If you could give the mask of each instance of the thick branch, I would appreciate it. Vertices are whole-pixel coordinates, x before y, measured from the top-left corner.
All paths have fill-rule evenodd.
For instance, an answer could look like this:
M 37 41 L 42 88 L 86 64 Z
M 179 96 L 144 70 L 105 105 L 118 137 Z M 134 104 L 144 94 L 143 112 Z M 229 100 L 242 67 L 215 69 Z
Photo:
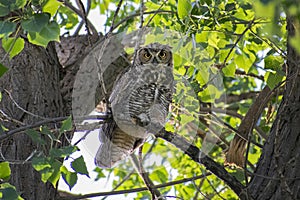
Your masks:
M 265 107 L 271 96 L 271 91 L 269 87 L 267 86 L 266 85 L 248 111 L 246 115 L 242 121 L 240 127 L 239 125 L 238 131 L 241 135 L 235 135 L 235 136 L 231 143 L 230 147 L 226 156 L 226 163 L 231 164 L 233 163 L 237 165 L 242 167 L 244 164 L 244 156 L 246 143 L 249 136 L 252 132 L 252 128 L 257 121 L 262 112 L 264 107 Z
M 27 125 L 14 129 L 10 131 L 4 132 L 4 133 L 0 135 L 0 141 L 1 141 L 9 137 L 14 135 L 15 134 L 22 132 L 26 130 L 38 127 L 42 125 L 48 124 L 51 123 L 55 123 L 60 122 L 67 119 L 69 117 L 67 116 L 64 117 L 50 118 L 43 120 L 37 122 L 33 124 Z M 104 120 L 110 117 L 111 116 L 105 115 L 100 115 L 98 116 L 89 116 L 83 117 L 80 119 L 85 120 L 93 119 L 96 120 Z

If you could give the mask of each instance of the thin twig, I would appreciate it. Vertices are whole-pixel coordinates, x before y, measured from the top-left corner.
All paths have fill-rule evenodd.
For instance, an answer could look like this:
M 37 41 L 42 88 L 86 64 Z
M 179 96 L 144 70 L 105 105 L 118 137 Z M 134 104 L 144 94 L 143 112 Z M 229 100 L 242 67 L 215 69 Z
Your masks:
M 88 35 L 91 35 L 89 26 L 87 22 L 87 14 L 84 6 L 81 0 L 76 0 L 77 6 L 78 6 L 80 11 L 81 11 L 83 18 L 83 20 L 85 24 L 86 30 Z
M 252 121 L 251 126 L 249 130 L 248 136 L 248 140 L 247 145 L 245 158 L 244 163 L 244 171 L 245 183 L 246 187 L 248 187 L 249 181 L 248 182 L 247 167 L 248 158 L 250 147 L 250 142 L 252 137 L 252 133 L 253 127 L 255 123 L 255 118 L 253 118 Z
M 140 0 L 140 24 L 139 28 L 141 29 L 143 26 L 144 21 L 143 17 L 144 13 L 144 1 L 142 0 Z
M 161 195 L 161 194 L 158 190 L 154 185 L 152 181 L 149 177 L 149 174 L 145 172 L 145 170 L 143 166 L 142 165 L 142 155 L 141 155 L 142 150 L 141 148 L 143 147 L 140 147 L 139 152 L 139 158 L 136 157 L 135 154 L 131 154 L 131 158 L 132 162 L 138 173 L 144 182 L 146 186 L 151 194 L 153 200 L 154 200 L 160 197 Z
M 258 35 L 251 29 L 250 28 L 250 32 L 257 38 L 268 45 L 273 49 L 275 49 L 276 52 L 284 58 L 285 58 L 286 60 L 287 56 L 286 52 L 281 49 L 281 48 L 277 46 L 277 44 L 273 42 L 269 39 L 267 39 L 263 38 Z
M 129 179 L 132 174 L 133 174 L 135 170 L 133 170 L 125 176 L 112 190 L 113 191 L 114 191 L 119 187 L 127 180 Z M 105 200 L 108 196 L 105 197 L 100 200 Z
M 9 116 L 2 110 L 0 108 L 0 119 L 4 121 L 5 121 L 5 119 L 8 121 L 10 121 L 16 124 L 23 125 L 24 125 L 26 124 Z
M 86 137 L 92 130 L 90 130 L 86 131 L 86 132 L 80 139 L 75 142 L 73 146 L 74 146 L 78 145 L 81 141 L 85 139 Z
M 120 10 L 120 8 L 122 4 L 123 0 L 120 0 L 118 4 L 115 12 L 113 18 L 111 26 L 109 32 L 112 33 L 112 32 L 115 28 L 114 29 L 115 25 L 115 22 L 118 14 Z
M 55 123 L 60 122 L 67 119 L 70 116 L 65 116 L 63 117 L 49 118 L 35 123 L 30 125 L 26 125 L 15 129 L 10 131 L 5 132 L 0 135 L 0 141 L 9 137 L 13 135 L 24 131 L 28 129 L 35 128 L 45 124 L 51 123 Z M 111 117 L 110 115 L 100 115 L 96 116 L 89 116 L 76 118 L 78 119 L 87 120 L 85 119 L 90 119 L 89 117 L 100 120 L 105 120 Z
M 140 16 L 140 13 L 137 13 L 130 15 L 124 18 L 119 22 L 114 25 L 113 28 L 114 30 L 120 26 L 122 24 L 135 17 Z M 176 13 L 172 11 L 162 10 L 157 10 L 155 11 L 143 12 L 144 15 L 149 14 L 174 14 Z M 147 23 L 146 27 L 148 25 Z
M 109 110 L 109 101 L 107 95 L 107 90 L 104 82 L 103 73 L 104 73 L 102 69 L 103 59 L 102 60 L 104 53 L 105 49 L 108 45 L 110 42 L 110 38 L 111 40 L 112 33 L 115 28 L 114 27 L 115 21 L 120 10 L 123 0 L 120 0 L 118 4 L 115 12 L 113 18 L 111 26 L 109 32 L 103 37 L 104 39 L 103 45 L 102 45 L 97 59 L 94 54 L 94 58 L 96 61 L 98 69 L 98 78 L 100 82 L 102 92 L 104 96 L 106 108 L 106 112 L 110 111 Z
M 232 110 L 227 110 L 229 109 L 225 110 L 220 108 L 213 108 L 201 107 L 200 110 L 202 112 L 207 112 L 211 113 L 209 112 L 223 113 L 231 116 L 236 117 L 240 119 L 243 119 L 244 117 L 238 113 Z M 266 133 L 261 130 L 261 128 L 256 125 L 255 124 L 254 128 L 258 133 L 260 136 L 261 137 L 266 140 L 268 136 L 267 137 Z
M 194 180 L 192 182 L 197 191 L 193 199 L 194 200 L 198 200 L 199 198 L 198 199 L 198 194 L 201 194 L 205 199 L 210 200 L 200 189 L 201 188 L 203 184 L 205 179 L 201 179 L 200 184 L 199 182 L 199 186 L 197 186 Z
M 84 20 L 82 19 L 74 32 L 73 36 L 74 35 L 78 35 L 80 30 L 81 30 L 81 29 L 84 23 L 86 25 L 86 29 L 90 28 L 88 27 L 87 18 Z M 87 3 L 85 13 L 86 17 L 87 17 L 90 11 L 91 5 L 91 0 L 87 0 Z
M 19 133 L 28 129 L 35 128 L 42 125 L 49 123 L 54 123 L 62 121 L 68 118 L 69 117 L 58 117 L 56 118 L 52 118 L 43 120 L 31 125 L 28 125 L 21 127 L 15 129 L 7 132 L 4 132 L 4 133 L 0 135 L 0 141 L 9 137 L 17 133 Z
M 168 0 L 165 0 L 161 5 L 155 12 L 154 10 L 154 15 L 150 18 L 146 25 L 146 27 L 150 24 L 153 19 L 160 11 L 160 10 L 165 4 Z
M 30 115 L 34 117 L 36 117 L 42 119 L 49 119 L 35 114 L 29 111 L 28 111 L 21 106 L 16 102 L 12 96 L 12 95 L 8 90 L 4 89 L 4 90 L 8 95 L 12 101 L 17 107 L 18 108 L 25 113 Z
M 205 178 L 211 187 L 217 195 L 217 197 L 218 195 L 220 199 L 225 200 L 227 200 L 223 197 L 222 197 L 213 185 L 210 180 L 206 177 Z
M 229 51 L 223 62 L 223 66 L 225 66 L 230 55 L 233 51 L 233 50 L 237 45 L 238 43 L 245 34 L 251 27 L 254 22 L 254 18 L 253 20 L 251 20 L 248 24 L 246 28 L 237 39 L 234 44 Z
M 70 197 L 62 197 L 58 199 L 60 200 L 77 200 L 87 198 L 97 197 L 102 196 L 109 196 L 123 194 L 133 193 L 140 192 L 148 190 L 148 188 L 146 187 L 142 187 L 140 188 L 131 189 L 127 190 L 123 190 L 107 192 L 94 193 L 83 195 L 78 195 Z M 189 178 L 185 178 L 180 180 L 170 182 L 157 185 L 153 186 L 156 188 L 162 188 L 171 186 L 187 182 L 194 180 L 201 179 L 204 177 L 211 175 L 211 173 L 206 173 L 206 174 L 193 177 Z
M 67 7 L 78 15 L 83 19 L 84 19 L 84 16 L 83 16 L 81 11 L 74 7 L 72 4 L 65 0 L 57 0 L 57 1 L 62 3 Z M 91 22 L 87 19 L 87 23 L 90 28 L 93 35 L 97 35 L 98 33 L 96 29 Z
M 229 57 L 238 43 L 242 38 L 245 34 L 251 27 L 254 22 L 254 19 L 252 20 L 248 23 L 248 25 L 245 29 L 239 36 L 229 51 L 222 64 L 218 67 L 219 71 L 221 71 L 226 65 L 227 61 L 229 58 Z M 215 74 L 212 78 L 208 80 L 208 82 L 204 84 L 201 88 L 203 90 L 218 76 L 218 72 L 217 74 Z

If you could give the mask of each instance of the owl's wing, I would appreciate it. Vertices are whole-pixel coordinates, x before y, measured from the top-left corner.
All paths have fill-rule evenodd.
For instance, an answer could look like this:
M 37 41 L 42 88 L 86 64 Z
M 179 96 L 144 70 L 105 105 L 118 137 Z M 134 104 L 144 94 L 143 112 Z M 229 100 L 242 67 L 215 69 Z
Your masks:
M 109 98 L 109 102 L 112 103 L 117 102 L 115 101 L 122 102 L 124 98 L 120 97 L 121 94 L 125 96 L 131 93 L 132 93 L 133 89 L 137 82 L 137 81 L 139 78 L 138 74 L 135 68 L 131 66 L 127 68 L 118 76 L 118 77 L 115 82 L 112 92 Z

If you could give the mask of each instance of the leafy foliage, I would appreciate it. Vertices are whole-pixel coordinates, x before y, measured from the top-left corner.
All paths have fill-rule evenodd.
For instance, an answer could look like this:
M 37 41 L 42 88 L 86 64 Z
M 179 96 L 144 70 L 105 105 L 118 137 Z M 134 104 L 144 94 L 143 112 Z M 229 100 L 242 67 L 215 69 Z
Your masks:
M 21 38 L 22 34 L 26 34 L 30 42 L 41 46 L 46 47 L 50 41 L 59 41 L 60 30 L 59 26 L 57 22 L 51 18 L 58 10 L 60 3 L 56 3 L 52 0 L 33 1 L 25 0 L 16 0 L 14 1 L 2 1 L 0 4 L 0 16 L 3 17 L 0 23 L 0 38 L 2 41 L 2 45 L 6 52 L 9 54 L 11 58 L 17 55 L 24 47 L 24 41 L 22 37 Z M 41 13 L 42 9 L 44 12 Z
M 45 182 L 49 181 L 55 188 L 59 179 L 62 176 L 63 179 L 70 188 L 70 189 L 76 184 L 77 180 L 77 174 L 81 174 L 85 175 L 89 177 L 85 162 L 82 156 L 78 158 L 71 162 L 71 166 L 74 172 L 70 171 L 63 165 L 63 160 L 61 159 L 67 158 L 72 154 L 78 150 L 76 146 L 69 145 L 69 146 L 58 147 L 57 145 L 62 142 L 59 140 L 64 132 L 72 130 L 72 121 L 71 117 L 70 117 L 63 121 L 61 127 L 57 133 L 53 132 L 49 128 L 45 126 L 41 127 L 39 131 L 31 129 L 27 130 L 25 134 L 29 135 L 36 144 L 42 147 L 43 151 L 42 151 L 37 154 L 32 159 L 32 165 L 35 169 L 41 173 L 41 181 Z M 48 146 L 50 143 L 50 147 Z
M 4 181 L 8 181 L 10 177 L 11 173 L 10 166 L 9 167 L 9 162 L 0 162 L 0 182 L 1 180 L 0 189 L 0 198 L 2 199 L 13 200 L 17 199 L 20 200 L 24 199 L 20 197 L 15 188 L 15 187 L 8 183 L 2 182 Z

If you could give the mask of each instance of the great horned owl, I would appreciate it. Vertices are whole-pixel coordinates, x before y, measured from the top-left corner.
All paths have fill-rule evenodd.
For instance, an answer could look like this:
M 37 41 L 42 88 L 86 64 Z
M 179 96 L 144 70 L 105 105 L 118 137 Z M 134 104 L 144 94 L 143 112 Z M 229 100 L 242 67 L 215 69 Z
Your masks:
M 130 154 L 143 143 L 150 133 L 155 134 L 163 128 L 167 119 L 169 107 L 172 100 L 174 78 L 173 75 L 173 68 L 171 48 L 167 45 L 163 45 L 158 43 L 153 43 L 137 50 L 133 64 L 124 71 L 115 82 L 112 93 L 109 99 L 113 118 L 102 126 L 99 134 L 99 138 L 101 143 L 95 158 L 95 164 L 100 167 L 105 168 L 110 168 L 118 161 L 123 159 Z

